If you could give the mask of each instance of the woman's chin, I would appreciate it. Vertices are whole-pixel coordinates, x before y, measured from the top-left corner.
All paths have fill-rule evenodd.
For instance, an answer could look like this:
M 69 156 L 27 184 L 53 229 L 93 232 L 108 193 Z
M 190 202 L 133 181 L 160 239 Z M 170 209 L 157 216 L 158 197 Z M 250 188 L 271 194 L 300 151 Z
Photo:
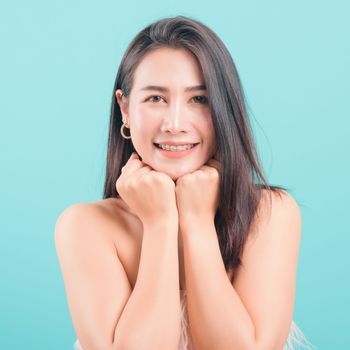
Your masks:
M 177 174 L 166 174 L 175 182 L 176 182 L 178 178 L 179 178 L 185 174 L 181 175 Z
M 191 166 L 186 166 L 184 165 L 181 167 L 176 168 L 172 166 L 167 166 L 163 164 L 159 164 L 159 166 L 156 165 L 158 164 L 148 164 L 144 159 L 143 162 L 151 167 L 153 170 L 164 173 L 170 177 L 173 181 L 175 181 L 179 178 L 187 174 L 189 174 L 197 170 L 198 168 L 198 167 L 194 167 L 192 163 Z M 201 163 L 200 165 L 199 163 L 199 167 L 200 168 Z
M 189 169 L 186 171 L 178 171 L 176 172 L 168 170 L 162 169 L 164 170 L 158 170 L 166 174 L 175 182 L 181 177 L 187 174 L 191 173 L 196 170 L 195 169 L 193 170 Z

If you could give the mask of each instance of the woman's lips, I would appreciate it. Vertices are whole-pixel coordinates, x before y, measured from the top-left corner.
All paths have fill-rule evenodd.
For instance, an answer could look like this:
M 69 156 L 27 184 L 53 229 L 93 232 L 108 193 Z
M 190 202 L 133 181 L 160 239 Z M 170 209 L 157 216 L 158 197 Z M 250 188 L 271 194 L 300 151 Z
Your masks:
M 169 158 L 180 158 L 186 156 L 190 154 L 195 150 L 198 145 L 198 143 L 191 148 L 192 149 L 182 150 L 177 150 L 173 151 L 169 150 L 165 150 L 161 148 L 156 144 L 154 144 L 155 148 L 163 155 Z

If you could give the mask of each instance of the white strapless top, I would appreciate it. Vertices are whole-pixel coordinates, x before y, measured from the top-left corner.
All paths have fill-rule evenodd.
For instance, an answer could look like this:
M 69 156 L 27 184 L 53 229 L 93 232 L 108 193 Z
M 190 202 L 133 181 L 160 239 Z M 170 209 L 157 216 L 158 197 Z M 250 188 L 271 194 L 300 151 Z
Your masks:
M 179 350 L 195 350 L 194 345 L 193 345 L 190 332 L 188 332 L 188 319 L 186 297 L 186 290 L 180 290 L 181 302 L 181 332 Z M 289 335 L 285 344 L 282 350 L 297 350 L 301 349 L 314 350 L 313 346 L 307 340 L 302 332 L 293 320 L 292 322 Z M 78 338 L 73 346 L 73 350 L 83 350 L 80 344 Z

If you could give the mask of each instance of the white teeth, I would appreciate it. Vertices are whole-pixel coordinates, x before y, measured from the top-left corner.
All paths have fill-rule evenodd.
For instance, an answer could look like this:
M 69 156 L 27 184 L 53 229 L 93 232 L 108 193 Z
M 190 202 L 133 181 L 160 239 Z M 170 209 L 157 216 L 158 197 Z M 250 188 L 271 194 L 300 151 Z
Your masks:
M 165 150 L 176 151 L 182 150 L 186 150 L 190 149 L 194 147 L 194 144 L 185 145 L 177 146 L 163 144 L 159 144 L 159 147 Z

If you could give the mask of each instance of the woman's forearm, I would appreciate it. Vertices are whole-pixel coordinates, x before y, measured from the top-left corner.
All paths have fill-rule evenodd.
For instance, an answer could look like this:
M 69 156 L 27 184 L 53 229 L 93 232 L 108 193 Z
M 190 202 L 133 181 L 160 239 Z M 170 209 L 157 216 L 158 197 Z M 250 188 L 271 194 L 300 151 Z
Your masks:
M 178 241 L 178 225 L 176 221 L 168 220 L 158 223 L 144 225 L 140 263 L 136 283 L 117 325 L 115 334 L 116 344 L 115 349 L 131 350 L 154 349 L 172 349 L 177 350 L 179 345 L 181 320 L 181 312 L 179 288 Z

